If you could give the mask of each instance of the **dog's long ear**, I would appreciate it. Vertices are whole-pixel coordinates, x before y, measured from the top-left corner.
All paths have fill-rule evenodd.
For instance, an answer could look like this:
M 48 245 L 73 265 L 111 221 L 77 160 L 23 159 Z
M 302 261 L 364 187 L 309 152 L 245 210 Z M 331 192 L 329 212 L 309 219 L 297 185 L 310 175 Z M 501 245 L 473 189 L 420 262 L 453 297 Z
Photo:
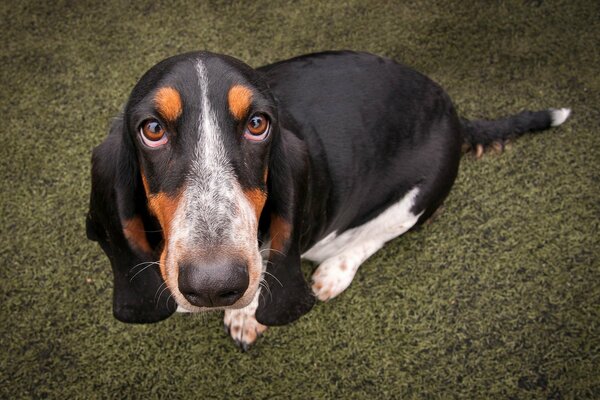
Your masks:
M 308 171 L 308 161 L 304 143 L 289 130 L 281 128 L 272 145 L 268 176 L 268 192 L 267 207 L 271 245 L 270 257 L 265 276 L 266 283 L 269 289 L 260 297 L 256 317 L 259 322 L 265 325 L 283 325 L 294 321 L 309 311 L 314 304 L 315 299 L 301 271 L 301 252 L 302 214 Z
M 176 307 L 160 274 L 158 266 L 159 257 L 157 248 L 161 240 L 160 228 L 154 218 L 150 216 L 133 145 L 126 134 L 122 117 L 113 122 L 108 138 L 93 150 L 92 159 L 92 187 L 89 210 L 86 221 L 87 238 L 98 242 L 110 260 L 114 279 L 113 302 L 113 314 L 120 321 L 132 323 L 143 323 L 156 322 L 166 318 L 174 312 Z

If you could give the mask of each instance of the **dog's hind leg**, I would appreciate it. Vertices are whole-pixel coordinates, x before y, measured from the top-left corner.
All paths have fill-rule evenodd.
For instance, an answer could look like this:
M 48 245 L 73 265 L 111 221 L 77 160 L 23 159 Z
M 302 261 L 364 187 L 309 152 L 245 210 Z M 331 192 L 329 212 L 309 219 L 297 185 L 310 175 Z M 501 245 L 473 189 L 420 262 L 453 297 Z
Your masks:
M 415 214 L 412 210 L 416 198 L 419 192 L 419 188 L 412 188 L 399 202 L 395 203 L 369 222 L 346 231 L 337 237 L 327 238 L 327 243 L 309 250 L 304 257 L 315 260 L 317 252 L 321 257 L 335 249 L 335 254 L 324 259 L 312 276 L 312 286 L 313 292 L 320 300 L 325 301 L 335 297 L 345 290 L 351 283 L 358 269 L 363 262 L 382 247 L 388 241 L 406 232 L 416 224 L 422 213 Z
M 321 263 L 312 276 L 312 290 L 319 300 L 326 301 L 338 295 L 346 289 L 351 283 L 358 269 L 363 262 L 383 246 L 384 242 L 374 241 L 361 244 L 338 255 L 330 258 Z

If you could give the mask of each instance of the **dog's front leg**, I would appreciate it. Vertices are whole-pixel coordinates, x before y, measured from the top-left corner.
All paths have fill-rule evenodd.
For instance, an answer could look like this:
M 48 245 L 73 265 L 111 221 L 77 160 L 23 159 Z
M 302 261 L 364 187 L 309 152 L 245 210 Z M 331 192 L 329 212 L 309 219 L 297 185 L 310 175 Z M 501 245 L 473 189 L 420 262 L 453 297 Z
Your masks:
M 224 325 L 227 332 L 233 339 L 236 343 L 243 351 L 247 351 L 250 347 L 266 330 L 267 326 L 261 324 L 256 320 L 255 315 L 258 304 L 258 300 L 261 288 L 259 287 L 252 302 L 246 307 L 239 309 L 225 310 L 224 319 Z

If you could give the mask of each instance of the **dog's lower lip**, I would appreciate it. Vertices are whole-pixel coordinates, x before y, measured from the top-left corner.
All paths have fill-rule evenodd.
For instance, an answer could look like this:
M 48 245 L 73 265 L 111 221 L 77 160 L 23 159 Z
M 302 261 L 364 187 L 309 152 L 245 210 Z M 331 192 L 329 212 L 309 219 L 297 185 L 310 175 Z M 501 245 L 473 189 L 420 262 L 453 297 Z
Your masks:
M 234 304 L 230 306 L 224 307 L 217 307 L 211 308 L 213 307 L 205 308 L 195 307 L 193 306 L 190 308 L 187 307 L 178 303 L 177 306 L 176 312 L 181 313 L 194 313 L 214 311 L 220 311 L 236 309 L 240 309 L 246 307 L 248 304 L 248 302 L 244 302 L 240 303 L 239 301 Z M 243 297 L 253 298 L 254 294 L 251 296 L 247 296 L 248 293 L 246 292 Z

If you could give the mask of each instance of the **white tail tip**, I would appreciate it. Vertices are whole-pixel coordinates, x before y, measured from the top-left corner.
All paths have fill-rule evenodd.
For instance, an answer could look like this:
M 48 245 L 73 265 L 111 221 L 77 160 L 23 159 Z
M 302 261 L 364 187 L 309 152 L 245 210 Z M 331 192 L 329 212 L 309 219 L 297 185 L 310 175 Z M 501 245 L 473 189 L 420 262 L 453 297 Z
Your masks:
M 559 109 L 551 109 L 549 110 L 551 114 L 551 126 L 555 127 L 560 125 L 564 123 L 570 115 L 571 113 L 571 109 L 567 108 L 563 108 Z

